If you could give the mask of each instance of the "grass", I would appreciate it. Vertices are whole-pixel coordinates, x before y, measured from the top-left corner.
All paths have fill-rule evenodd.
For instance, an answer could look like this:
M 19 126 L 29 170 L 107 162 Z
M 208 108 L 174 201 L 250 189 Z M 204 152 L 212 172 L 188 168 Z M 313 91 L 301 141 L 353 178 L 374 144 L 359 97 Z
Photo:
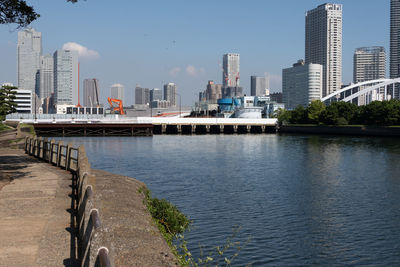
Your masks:
M 12 129 L 12 128 L 2 123 L 0 123 L 0 132 L 1 132 Z
M 23 132 L 27 132 L 32 135 L 35 136 L 35 131 L 33 125 L 29 124 L 21 123 L 20 125 L 19 123 L 20 130 Z

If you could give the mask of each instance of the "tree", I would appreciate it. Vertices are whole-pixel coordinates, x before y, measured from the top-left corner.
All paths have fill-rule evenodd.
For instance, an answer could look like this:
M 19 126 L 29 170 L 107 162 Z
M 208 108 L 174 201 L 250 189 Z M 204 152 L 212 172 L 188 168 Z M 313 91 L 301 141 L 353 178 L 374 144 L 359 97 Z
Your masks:
M 310 103 L 307 109 L 307 117 L 310 123 L 318 124 L 320 122 L 320 118 L 319 120 L 321 114 L 325 109 L 326 108 L 324 103 L 319 100 L 315 100 Z
M 291 118 L 291 112 L 285 109 L 279 108 L 277 111 L 278 124 L 281 125 L 285 124 L 289 122 L 290 122 Z
M 307 122 L 307 111 L 302 105 L 298 105 L 295 109 L 291 111 L 291 116 L 290 123 L 295 124 L 306 124 Z
M 10 86 L 2 86 L 0 90 L 0 120 L 4 120 L 6 115 L 12 113 L 16 112 L 16 109 L 17 105 L 14 101 L 16 92 L 15 91 L 16 87 Z
M 0 0 L 0 24 L 9 24 L 14 23 L 18 24 L 18 28 L 22 28 L 27 26 L 41 16 L 35 12 L 33 7 L 28 5 L 25 0 Z M 74 3 L 79 0 L 68 0 L 66 1 Z

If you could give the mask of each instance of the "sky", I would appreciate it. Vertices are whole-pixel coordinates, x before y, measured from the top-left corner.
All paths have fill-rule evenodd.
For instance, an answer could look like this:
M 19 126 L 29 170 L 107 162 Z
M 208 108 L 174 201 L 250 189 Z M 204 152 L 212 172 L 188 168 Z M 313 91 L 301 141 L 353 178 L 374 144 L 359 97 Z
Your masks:
M 27 0 L 28 4 L 33 6 L 41 17 L 29 25 L 42 33 L 43 54 L 51 54 L 58 49 L 71 47 L 79 50 L 81 88 L 85 78 L 99 78 L 101 102 L 105 103 L 112 84 L 119 83 L 125 86 L 124 106 L 134 104 L 134 88 L 138 85 L 148 88 L 162 88 L 162 84 L 170 82 L 176 83 L 183 105 L 191 105 L 198 99 L 198 92 L 205 90 L 208 80 L 222 83 L 221 57 L 226 53 L 240 53 L 240 81 L 245 93 L 250 94 L 250 75 L 264 76 L 268 72 L 272 92 L 281 91 L 282 69 L 289 67 L 298 60 L 304 58 L 305 12 L 327 2 L 316 0 L 205 0 L 199 1 L 177 0 L 86 0 L 73 4 L 64 0 Z M 390 0 L 338 0 L 330 3 L 343 4 L 343 84 L 351 83 L 353 75 L 353 53 L 356 48 L 367 46 L 384 46 L 389 56 L 390 16 Z M 0 25 L 0 83 L 9 82 L 16 84 L 16 60 L 17 24 Z

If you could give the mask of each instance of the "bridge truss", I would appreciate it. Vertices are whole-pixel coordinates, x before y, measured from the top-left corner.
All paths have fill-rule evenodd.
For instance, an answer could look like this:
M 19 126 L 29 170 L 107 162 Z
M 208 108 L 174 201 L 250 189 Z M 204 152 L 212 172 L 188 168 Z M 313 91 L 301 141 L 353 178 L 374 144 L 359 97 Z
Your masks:
M 330 104 L 332 102 L 342 101 L 346 102 L 350 102 L 359 105 L 364 105 L 369 103 L 375 100 L 383 101 L 384 100 L 389 100 L 393 98 L 395 87 L 399 86 L 400 82 L 400 78 L 396 78 L 394 79 L 380 79 L 368 81 L 350 85 L 340 90 L 333 92 L 320 100 L 326 104 Z

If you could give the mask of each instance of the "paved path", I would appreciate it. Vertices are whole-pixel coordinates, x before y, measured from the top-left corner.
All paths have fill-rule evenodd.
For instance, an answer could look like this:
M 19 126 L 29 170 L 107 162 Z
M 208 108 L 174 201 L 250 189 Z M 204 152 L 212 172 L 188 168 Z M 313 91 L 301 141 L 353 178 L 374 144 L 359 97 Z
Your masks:
M 0 266 L 73 266 L 76 262 L 74 258 L 74 250 L 72 246 L 70 228 L 71 216 L 68 211 L 71 207 L 70 189 L 71 179 L 71 174 L 53 166 L 26 155 L 20 150 L 0 148 Z

